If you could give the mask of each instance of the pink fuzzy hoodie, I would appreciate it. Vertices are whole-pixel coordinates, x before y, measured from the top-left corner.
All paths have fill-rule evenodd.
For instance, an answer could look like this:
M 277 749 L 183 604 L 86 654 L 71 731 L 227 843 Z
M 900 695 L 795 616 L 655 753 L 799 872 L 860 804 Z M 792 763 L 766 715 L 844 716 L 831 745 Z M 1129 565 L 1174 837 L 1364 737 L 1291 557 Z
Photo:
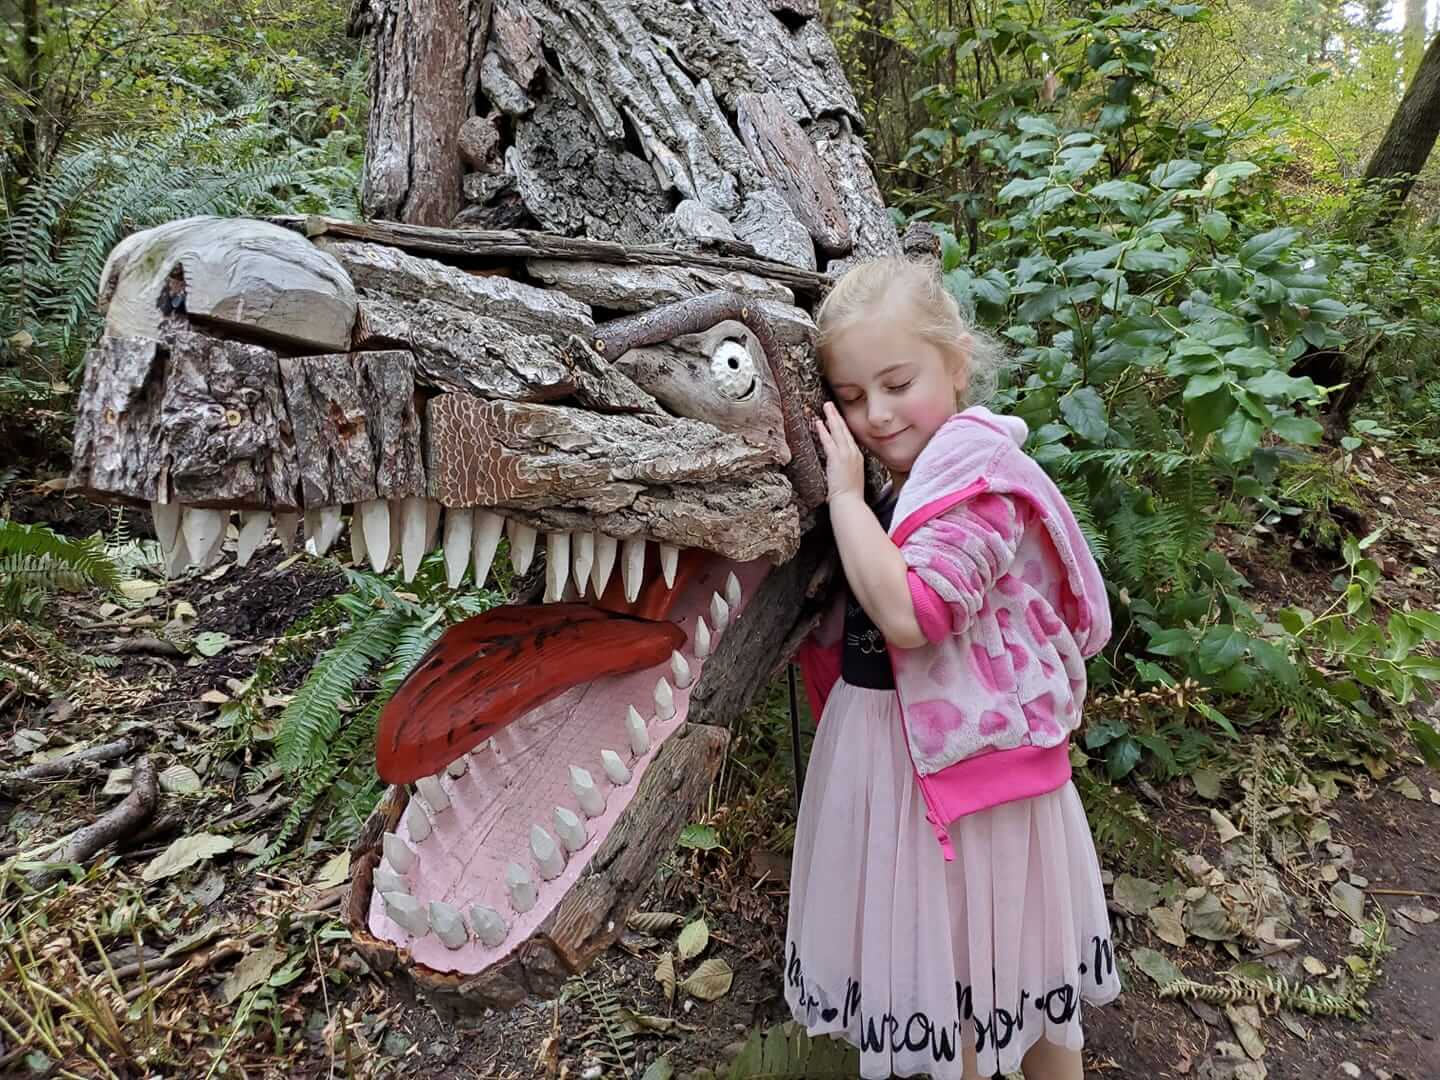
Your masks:
M 889 534 L 909 565 L 908 581 L 917 619 L 929 644 L 913 649 L 889 647 L 907 743 L 932 826 L 947 861 L 955 858 L 948 834 L 949 822 L 980 809 L 1058 789 L 1070 779 L 1068 736 L 1079 724 L 1086 687 L 1085 660 L 1099 651 L 1110 635 L 1110 614 L 1103 581 L 1068 504 L 1041 467 L 1020 449 L 1028 431 L 1023 421 L 974 406 L 948 419 L 922 451 L 899 495 Z M 840 670 L 840 645 L 811 640 L 798 654 L 816 718 Z

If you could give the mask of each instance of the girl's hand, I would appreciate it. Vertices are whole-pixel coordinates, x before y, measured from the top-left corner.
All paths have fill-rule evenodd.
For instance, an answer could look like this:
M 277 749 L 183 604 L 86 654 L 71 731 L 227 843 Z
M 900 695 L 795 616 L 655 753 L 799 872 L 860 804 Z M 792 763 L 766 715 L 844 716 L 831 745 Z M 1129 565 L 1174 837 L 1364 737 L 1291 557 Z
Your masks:
M 864 479 L 864 462 L 862 454 L 851 433 L 833 403 L 826 401 L 824 405 L 824 419 L 815 421 L 815 429 L 824 452 L 829 502 L 833 502 L 842 495 L 855 494 L 863 499 Z

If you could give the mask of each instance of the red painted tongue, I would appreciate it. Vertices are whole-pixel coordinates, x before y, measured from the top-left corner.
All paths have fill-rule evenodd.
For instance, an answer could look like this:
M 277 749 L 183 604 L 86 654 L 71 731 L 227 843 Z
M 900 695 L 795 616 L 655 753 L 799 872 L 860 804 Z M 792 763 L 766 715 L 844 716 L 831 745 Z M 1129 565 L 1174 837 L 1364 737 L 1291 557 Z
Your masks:
M 388 783 L 407 783 L 438 772 L 520 716 L 577 685 L 605 676 L 632 673 L 661 663 L 684 644 L 687 635 L 672 622 L 607 612 L 585 604 L 547 604 L 497 608 L 452 626 L 444 632 L 381 711 L 376 740 L 377 772 Z M 660 582 L 664 603 L 643 589 L 635 608 L 659 606 L 667 612 L 681 583 L 678 574 L 674 593 Z

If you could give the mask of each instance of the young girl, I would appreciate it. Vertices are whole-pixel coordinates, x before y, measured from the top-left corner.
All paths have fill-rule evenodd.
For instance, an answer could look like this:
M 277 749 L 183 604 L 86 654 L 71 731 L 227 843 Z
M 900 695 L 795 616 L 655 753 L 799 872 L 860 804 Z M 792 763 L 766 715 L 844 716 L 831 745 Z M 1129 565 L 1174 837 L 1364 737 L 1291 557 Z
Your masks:
M 819 312 L 820 356 L 835 399 L 815 426 L 826 457 L 829 511 L 849 595 L 800 656 L 818 727 L 796 832 L 785 962 L 785 997 L 810 1034 L 837 1033 L 861 1049 L 861 1076 L 978 1077 L 1023 1069 L 1027 1080 L 1071 1080 L 1082 1076 L 1080 1002 L 1106 1003 L 1119 993 L 1097 853 L 1070 775 L 1068 735 L 1078 724 L 1086 685 L 1084 661 L 1103 646 L 1111 629 L 1104 585 L 1071 511 L 1039 466 L 1021 451 L 1026 424 L 972 404 L 993 379 L 997 350 L 965 323 L 932 268 L 895 257 L 860 264 L 839 282 Z M 888 469 L 890 482 L 874 509 L 864 500 L 862 446 Z

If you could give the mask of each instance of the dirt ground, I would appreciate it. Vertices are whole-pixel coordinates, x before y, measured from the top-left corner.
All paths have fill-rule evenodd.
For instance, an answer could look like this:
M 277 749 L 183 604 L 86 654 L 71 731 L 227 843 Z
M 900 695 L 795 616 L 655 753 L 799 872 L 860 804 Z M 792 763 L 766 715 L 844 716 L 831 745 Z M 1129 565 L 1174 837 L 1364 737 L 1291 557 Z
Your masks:
M 1310 808 L 1304 819 L 1326 822 L 1322 839 L 1273 864 L 1294 916 L 1273 945 L 1259 949 L 1254 940 L 1161 942 L 1153 921 L 1115 901 L 1111 911 L 1126 992 L 1116 1004 L 1087 1012 L 1087 1068 L 1095 1076 L 1258 1080 L 1340 1076 L 1427 1080 L 1440 1076 L 1440 924 L 1425 913 L 1440 912 L 1440 776 L 1406 756 L 1391 762 L 1334 762 L 1335 792 Z M 456 1025 L 407 997 L 400 983 L 373 976 L 347 947 L 337 920 L 327 915 L 310 932 L 303 974 L 276 987 L 266 1026 L 241 1039 L 227 995 L 228 980 L 259 941 L 208 961 L 176 985 L 158 1015 L 192 1042 L 173 1034 L 148 1075 L 502 1077 L 621 1076 L 608 1065 L 607 1006 L 629 1009 L 642 1032 L 628 1044 L 637 1076 L 663 1054 L 677 1076 L 725 1066 L 751 1032 L 788 1019 L 780 991 L 788 861 L 778 841 L 793 816 L 788 787 L 770 781 L 745 796 L 754 842 L 731 850 L 676 850 L 662 865 L 642 908 L 706 920 L 710 941 L 703 957 L 724 959 L 736 974 L 729 992 L 709 1003 L 679 991 L 671 1002 L 654 975 L 659 955 L 675 948 L 675 934 L 631 932 L 556 1002 L 533 1002 Z M 156 608 L 168 613 L 182 600 L 197 612 L 188 633 L 223 632 L 232 644 L 214 657 L 123 654 L 120 667 L 91 675 L 56 702 L 14 697 L 0 705 L 0 747 L 7 762 L 23 761 L 38 731 L 50 747 L 135 732 L 166 762 L 190 763 L 204 779 L 204 793 L 173 799 L 159 826 L 121 848 L 113 865 L 85 886 L 109 904 L 140 896 L 156 917 L 137 921 L 142 954 L 155 957 L 208 923 L 270 933 L 279 919 L 327 895 L 315 871 L 340 848 L 313 844 L 271 871 L 256 871 L 240 857 L 222 857 L 160 883 L 142 883 L 139 869 L 177 836 L 203 825 L 252 840 L 283 807 L 283 779 L 272 778 L 258 790 L 246 779 L 263 761 L 216 758 L 215 710 L 201 696 L 249 674 L 268 640 L 344 583 L 330 563 L 287 559 L 270 546 L 248 567 L 166 586 Z M 1163 998 L 1134 962 L 1137 949 L 1156 949 L 1197 982 L 1214 983 L 1233 963 L 1262 954 L 1279 973 L 1331 990 L 1357 948 L 1353 925 L 1330 901 L 1326 873 L 1360 890 L 1366 920 L 1385 912 L 1386 951 L 1362 1020 L 1259 1005 L 1249 1040 L 1222 1006 Z M 1353 470 L 1355 504 L 1334 515 L 1388 530 L 1373 550 L 1387 573 L 1383 593 L 1392 603 L 1440 608 L 1440 521 L 1426 468 L 1375 458 Z M 1320 539 L 1223 537 L 1220 542 L 1256 588 L 1258 605 L 1326 597 L 1336 562 Z M 1234 851 L 1245 841 L 1221 842 L 1213 813 L 1237 815 L 1242 800 L 1204 799 L 1187 777 L 1146 791 L 1144 808 L 1158 831 L 1243 885 Z M 97 781 L 53 785 L 34 796 L 0 798 L 0 857 L 9 857 L 104 810 Z M 79 536 L 114 520 L 114 514 L 34 485 L 12 497 L 11 513 Z M 155 629 L 96 616 L 82 599 L 63 598 L 55 628 L 73 645 L 99 649 Z M 57 1075 L 8 1033 L 0 1030 L 0 1076 Z M 24 897 L 0 877 L 0 919 L 19 919 Z M 281 673 L 280 688 L 298 686 L 304 666 Z M 227 1033 L 222 1069 L 213 1047 Z M 710 821 L 741 808 L 720 803 Z M 96 957 L 86 952 L 78 960 L 96 973 Z M 105 1075 L 83 1065 L 76 1075 Z

